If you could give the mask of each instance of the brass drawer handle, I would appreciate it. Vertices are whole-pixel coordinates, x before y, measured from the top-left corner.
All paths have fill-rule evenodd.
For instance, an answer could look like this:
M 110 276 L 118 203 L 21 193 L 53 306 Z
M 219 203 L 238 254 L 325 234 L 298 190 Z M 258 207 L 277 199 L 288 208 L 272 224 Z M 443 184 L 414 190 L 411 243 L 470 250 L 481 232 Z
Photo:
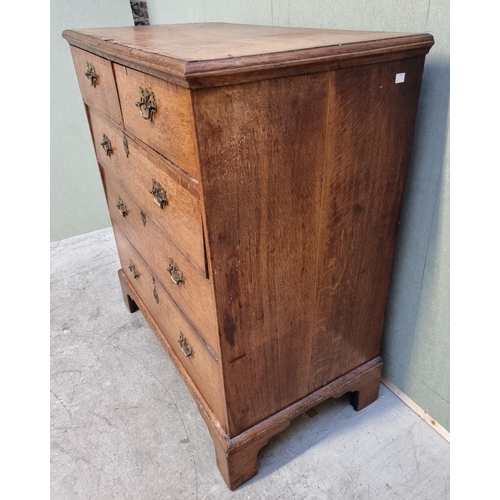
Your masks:
M 128 213 L 127 207 L 126 206 L 121 198 L 119 198 L 117 204 L 116 202 L 116 206 L 123 217 L 125 217 Z
M 144 119 L 148 120 L 153 121 L 153 116 L 157 111 L 154 93 L 150 91 L 140 88 L 140 100 L 134 104 L 139 108 L 140 114 Z
M 113 151 L 110 139 L 104 134 L 103 135 L 103 139 L 101 143 L 100 144 L 102 147 L 106 155 L 110 157 L 112 155 Z
M 149 191 L 153 196 L 155 202 L 162 210 L 168 203 L 167 194 L 165 188 L 154 179 L 152 181 L 152 189 Z
M 139 278 L 139 273 L 137 269 L 132 260 L 131 260 L 129 265 L 128 267 L 133 278 L 135 279 Z
M 184 355 L 187 357 L 194 356 L 192 347 L 189 345 L 188 341 L 184 336 L 181 330 L 178 341 L 180 345 Z
M 183 274 L 176 263 L 170 258 L 169 261 L 169 265 L 167 269 L 167 270 L 170 274 L 170 277 L 173 283 L 177 285 L 184 284 Z
M 89 81 L 89 82 L 95 89 L 97 82 L 97 76 L 94 65 L 92 63 L 88 62 L 87 63 L 87 71 L 86 69 L 85 75 Z

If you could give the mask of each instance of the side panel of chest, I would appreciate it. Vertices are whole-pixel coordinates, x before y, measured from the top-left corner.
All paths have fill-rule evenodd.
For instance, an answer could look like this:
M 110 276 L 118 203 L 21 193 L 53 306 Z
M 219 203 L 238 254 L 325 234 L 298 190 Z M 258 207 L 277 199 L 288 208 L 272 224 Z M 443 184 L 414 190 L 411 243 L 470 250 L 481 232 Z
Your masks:
M 378 355 L 403 188 L 408 163 L 424 58 L 420 57 L 360 67 L 198 91 L 193 96 L 208 235 L 219 326 L 230 436 L 236 435 Z M 396 73 L 406 73 L 405 84 L 395 84 Z
M 321 200 L 327 125 L 329 74 L 321 73 L 193 92 L 193 98 L 197 128 L 206 220 L 222 350 L 221 355 L 228 409 L 229 436 L 236 435 L 308 393 L 309 364 L 316 281 L 316 258 L 321 217 Z
M 309 389 L 313 391 L 356 368 L 378 355 L 380 351 L 395 245 L 395 241 L 410 154 L 424 62 L 424 56 L 331 72 L 328 136 L 322 202 L 322 216 L 317 265 L 317 284 L 310 365 Z M 396 84 L 396 75 L 403 80 Z

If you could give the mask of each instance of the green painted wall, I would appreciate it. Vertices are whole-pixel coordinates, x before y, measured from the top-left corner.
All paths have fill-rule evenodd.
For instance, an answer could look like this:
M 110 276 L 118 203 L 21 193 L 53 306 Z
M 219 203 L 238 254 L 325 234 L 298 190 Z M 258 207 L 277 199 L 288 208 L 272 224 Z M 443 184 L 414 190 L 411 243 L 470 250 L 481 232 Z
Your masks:
M 385 376 L 449 430 L 449 144 L 448 140 L 449 114 L 449 3 L 444 0 L 382 0 L 378 2 L 366 0 L 319 0 L 312 2 L 293 0 L 194 0 L 190 2 L 178 0 L 148 0 L 151 24 L 197 22 L 227 22 L 320 28 L 428 32 L 434 35 L 436 43 L 427 58 L 408 180 L 398 236 L 383 347 Z M 52 1 L 53 30 L 52 53 L 53 106 L 52 157 L 52 240 L 86 232 L 109 225 L 104 199 L 68 50 L 60 36 L 62 28 L 101 26 L 130 25 L 132 21 L 127 0 L 109 2 L 105 17 L 98 10 L 99 2 Z
M 121 26 L 134 25 L 129 0 L 108 0 L 104 2 L 97 0 L 51 0 L 51 34 L 50 38 L 51 50 L 51 191 L 51 242 L 60 239 L 110 226 L 109 218 L 83 106 L 68 43 L 60 36 L 63 30 L 73 28 L 86 28 L 104 26 Z

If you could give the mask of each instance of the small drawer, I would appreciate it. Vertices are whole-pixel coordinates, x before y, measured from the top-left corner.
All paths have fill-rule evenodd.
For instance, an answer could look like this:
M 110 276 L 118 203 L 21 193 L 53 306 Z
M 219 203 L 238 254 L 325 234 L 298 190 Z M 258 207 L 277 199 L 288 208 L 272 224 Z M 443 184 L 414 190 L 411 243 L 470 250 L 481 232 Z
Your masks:
M 102 112 L 116 123 L 122 124 L 123 122 L 113 70 L 111 62 L 98 56 L 75 47 L 71 45 L 71 51 L 76 71 L 78 81 L 83 101 L 89 106 Z
M 114 69 L 125 129 L 175 164 L 195 179 L 199 178 L 197 147 L 191 95 L 189 90 L 171 83 L 114 63 Z
M 147 211 L 140 207 L 130 194 L 126 190 L 123 185 L 106 172 L 101 165 L 101 174 L 106 193 L 109 210 L 113 222 L 124 234 L 148 265 L 179 307 L 195 326 L 215 357 L 219 356 L 219 344 L 217 322 L 214 296 L 211 283 L 197 272 L 189 262 L 179 251 L 164 235 Z
M 223 422 L 223 410 L 224 406 L 221 373 L 219 365 L 206 348 L 202 341 L 193 329 L 141 257 L 137 253 L 124 235 L 117 227 L 113 225 L 121 265 L 133 289 L 144 303 L 150 314 L 160 329 L 164 337 L 189 375 L 191 379 L 218 418 Z
M 109 169 L 113 176 L 123 183 L 128 191 L 158 224 L 168 237 L 190 261 L 203 276 L 207 274 L 200 200 L 173 178 L 168 167 L 154 155 L 150 154 L 132 139 L 98 113 L 89 111 L 89 119 L 97 156 L 99 163 Z

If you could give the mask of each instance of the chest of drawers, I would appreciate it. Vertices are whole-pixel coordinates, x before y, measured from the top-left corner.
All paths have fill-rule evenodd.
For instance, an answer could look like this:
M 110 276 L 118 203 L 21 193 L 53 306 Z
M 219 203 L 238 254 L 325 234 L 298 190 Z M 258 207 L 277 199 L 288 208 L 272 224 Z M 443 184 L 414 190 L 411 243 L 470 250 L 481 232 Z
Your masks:
M 217 464 L 228 486 L 233 489 L 257 473 L 257 451 L 296 417 L 327 398 L 350 393 L 353 406 L 358 411 L 377 398 L 382 365 L 379 355 L 397 228 L 425 57 L 433 43 L 432 35 L 286 28 L 210 23 L 64 31 L 70 46 L 95 148 L 122 267 L 118 276 L 129 311 L 140 309 L 163 344 L 194 397 L 214 441 Z

